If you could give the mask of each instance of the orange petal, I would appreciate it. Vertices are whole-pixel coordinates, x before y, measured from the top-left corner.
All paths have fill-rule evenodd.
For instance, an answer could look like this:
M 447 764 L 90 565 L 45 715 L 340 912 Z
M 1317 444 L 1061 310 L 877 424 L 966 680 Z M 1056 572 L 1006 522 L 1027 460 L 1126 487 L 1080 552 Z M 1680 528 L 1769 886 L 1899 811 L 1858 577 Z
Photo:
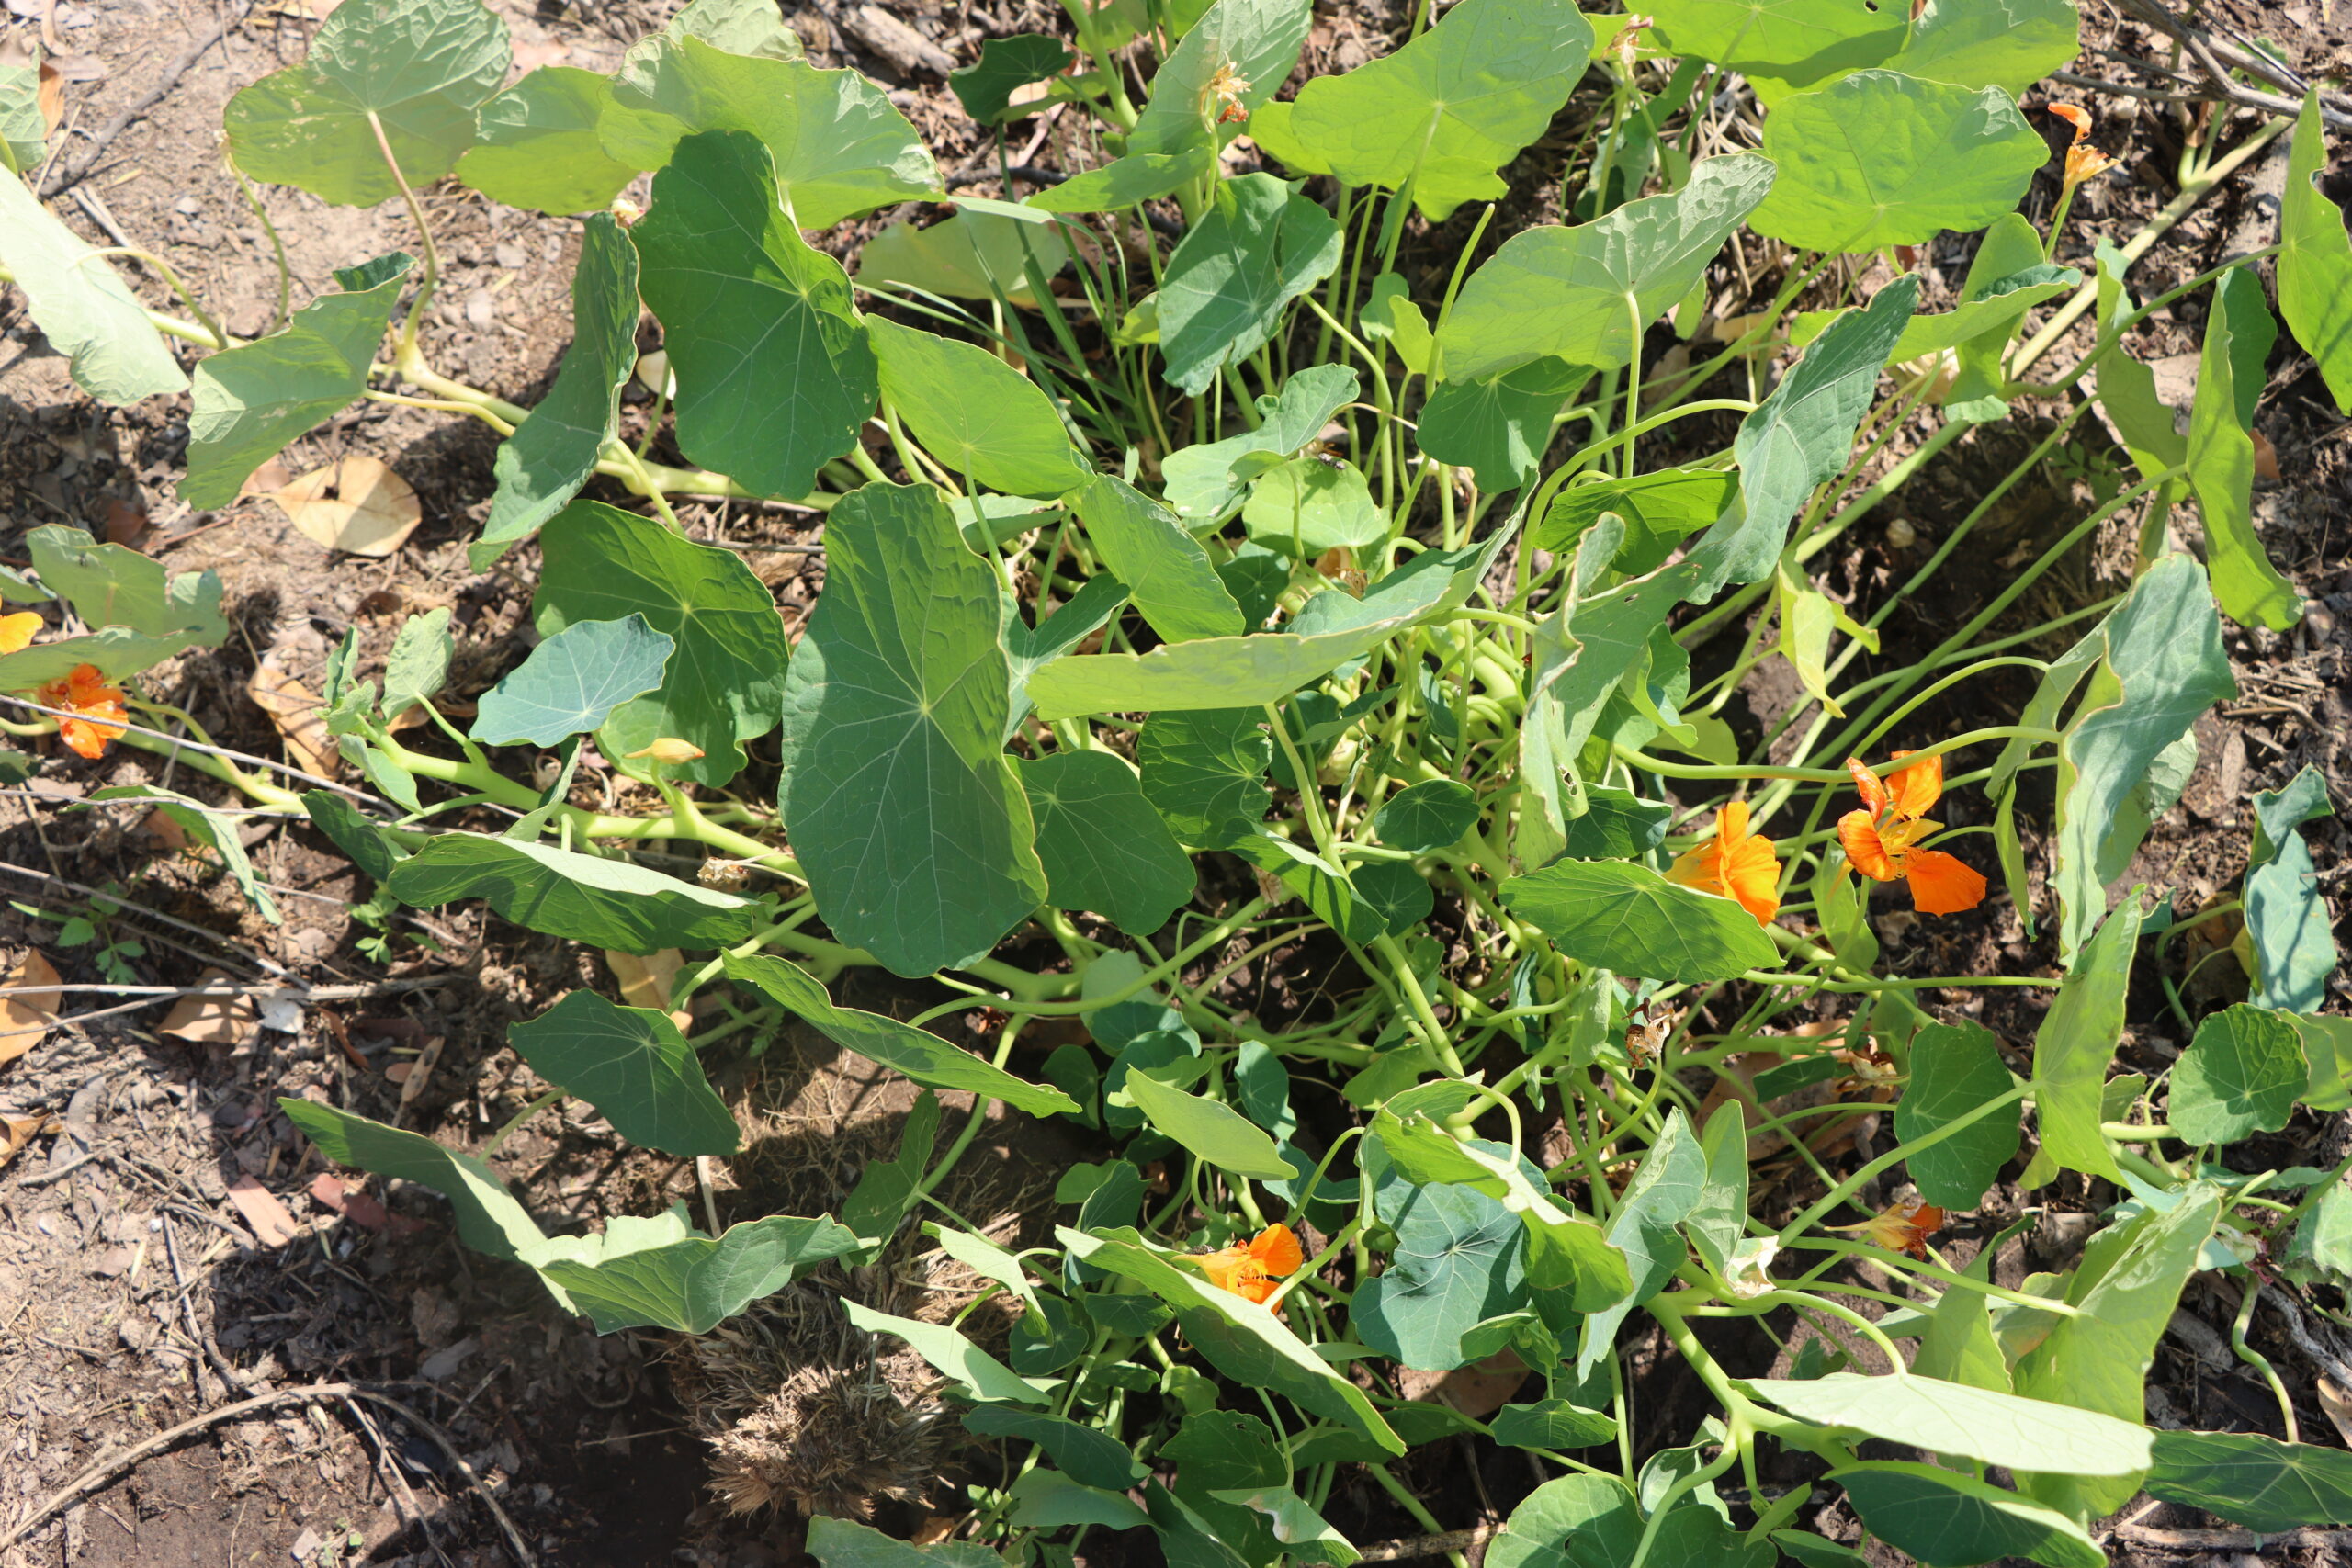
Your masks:
M 1950 914 L 1973 908 L 1984 900 L 1988 887 L 1985 877 L 1955 857 L 1939 850 L 1915 851 L 1906 857 L 1905 873 L 1910 886 L 1915 908 L 1923 914 Z
M 1855 783 L 1869 815 L 1873 818 L 1883 814 L 1889 807 L 1890 797 L 1886 784 L 1859 759 L 1849 758 L 1845 765 Z
M 1882 842 L 1870 811 L 1858 809 L 1845 814 L 1839 820 L 1838 832 L 1848 859 L 1856 870 L 1876 881 L 1888 882 L 1895 880 L 1899 874 Z
M 1903 817 L 1917 818 L 1925 817 L 1941 796 L 1943 777 L 1942 757 L 1939 755 L 1892 774 L 1885 782 L 1893 798 L 1894 809 Z M 1915 753 L 1899 750 L 1892 754 L 1894 760 L 1899 761 Z
M 1272 1276 L 1280 1277 L 1294 1273 L 1304 1264 L 1305 1257 L 1301 1244 L 1287 1225 L 1278 1223 L 1265 1228 L 1248 1245 L 1247 1253 Z
M 2090 133 L 2092 122 L 2089 113 L 2079 106 L 2064 103 L 2053 103 L 2047 106 L 2051 114 L 2065 121 L 2074 128 L 2074 141 L 2078 143 Z
M 1745 800 L 1733 800 L 1718 809 L 1716 816 L 1718 839 L 1728 852 L 1749 836 L 1750 811 Z
M 1722 886 L 1719 866 L 1721 840 L 1711 839 L 1679 855 L 1667 874 L 1667 879 L 1679 885 L 1712 893 L 1721 893 Z
M 24 612 L 0 615 L 0 653 L 9 653 L 20 650 L 29 645 L 44 623 L 39 613 Z
M 1227 1247 L 1193 1258 L 1212 1283 L 1225 1289 L 1232 1289 L 1232 1281 L 1247 1258 L 1241 1248 Z
M 1731 896 L 1762 925 L 1770 925 L 1779 908 L 1778 889 L 1781 869 L 1771 839 L 1751 836 L 1743 839 L 1725 855 L 1723 879 Z

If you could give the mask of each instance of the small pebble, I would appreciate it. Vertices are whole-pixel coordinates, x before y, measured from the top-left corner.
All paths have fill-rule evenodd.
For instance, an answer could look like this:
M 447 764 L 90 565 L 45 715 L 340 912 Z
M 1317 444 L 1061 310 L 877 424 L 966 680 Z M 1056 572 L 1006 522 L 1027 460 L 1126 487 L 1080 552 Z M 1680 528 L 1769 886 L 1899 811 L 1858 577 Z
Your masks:
M 526 254 L 522 246 L 511 242 L 498 243 L 494 248 L 493 254 L 497 265 L 509 270 L 518 269 L 526 264 Z
M 497 317 L 497 301 L 488 290 L 477 289 L 470 292 L 465 300 L 463 311 L 465 321 L 478 330 L 488 330 L 495 324 Z

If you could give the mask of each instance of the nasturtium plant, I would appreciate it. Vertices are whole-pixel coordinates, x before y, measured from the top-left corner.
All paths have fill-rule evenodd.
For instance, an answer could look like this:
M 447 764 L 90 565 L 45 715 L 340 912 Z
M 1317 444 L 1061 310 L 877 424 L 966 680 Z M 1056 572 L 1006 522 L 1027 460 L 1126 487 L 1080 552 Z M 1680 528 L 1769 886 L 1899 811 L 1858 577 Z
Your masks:
M 117 744 L 175 757 L 171 787 L 119 785 L 91 800 L 149 799 L 273 919 L 227 808 L 202 785 L 304 817 L 378 886 L 378 904 L 489 911 L 656 976 L 626 994 L 582 984 L 508 1037 L 549 1093 L 581 1101 L 647 1158 L 709 1162 L 740 1152 L 732 1100 L 786 1021 L 907 1081 L 895 1153 L 873 1159 L 831 1215 L 683 1208 L 548 1235 L 557 1206 L 495 1157 L 337 1107 L 284 1101 L 327 1159 L 439 1193 L 459 1238 L 599 1329 L 706 1334 L 797 1280 L 842 1296 L 842 1330 L 903 1343 L 935 1373 L 937 1401 L 980 1440 L 956 1510 L 960 1539 L 918 1545 L 863 1521 L 811 1521 L 825 1568 L 1071 1561 L 1099 1532 L 1148 1530 L 1171 1562 L 1357 1561 L 1340 1528 L 1358 1493 L 1442 1538 L 1396 1459 L 1441 1443 L 1536 1470 L 1487 1547 L 1497 1568 L 2102 1561 L 2096 1524 L 2140 1490 L 2258 1531 L 2352 1522 L 2352 1461 L 2312 1431 L 2244 1333 L 2274 1290 L 2352 1287 L 2352 1166 L 2278 1168 L 2271 1142 L 2306 1111 L 2352 1105 L 2352 1027 L 2326 1010 L 2339 961 L 2308 832 L 2332 809 L 2324 775 L 2253 795 L 2237 899 L 2184 916 L 2136 857 L 2188 782 L 2199 719 L 2235 695 L 2226 624 L 2282 630 L 2305 607 L 2254 526 L 2255 429 L 2282 344 L 2257 272 L 2142 276 L 2154 229 L 2130 236 L 2075 211 L 2101 167 L 2079 146 L 2030 195 L 2050 161 L 2018 95 L 2065 66 L 2077 18 L 2064 0 L 1657 0 L 1640 16 L 1586 15 L 1568 0 L 1464 0 L 1355 69 L 1286 85 L 1310 33 L 1307 0 L 1071 6 L 1074 36 L 987 39 L 952 86 L 1003 152 L 1034 114 L 1084 126 L 1012 189 L 955 193 L 894 93 L 825 68 L 757 0 L 695 0 L 609 73 L 545 65 L 511 82 L 504 27 L 475 0 L 344 0 L 304 57 L 236 96 L 226 144 L 243 175 L 335 203 L 404 199 L 451 175 L 489 198 L 580 220 L 572 335 L 542 400 L 521 408 L 434 370 L 435 249 L 354 265 L 274 332 L 251 342 L 150 310 L 97 253 L 10 176 L 0 179 L 0 269 L 96 399 L 193 393 L 183 500 L 228 505 L 265 461 L 356 400 L 424 401 L 500 433 L 493 496 L 468 555 L 529 593 L 530 627 L 500 670 L 479 674 L 447 607 L 410 616 L 380 669 L 334 654 L 321 720 L 365 786 L 303 791 L 178 745 L 143 675 L 222 640 L 219 582 L 45 525 L 28 535 L 31 575 L 0 574 L 0 686 L 85 757 Z M 2293 344 L 2352 407 L 2352 258 L 2325 168 L 2322 98 L 2293 127 L 2276 300 Z M 2143 1382 L 2165 1325 L 2200 1274 L 2245 1294 L 2237 1347 L 2278 1394 L 2268 1433 L 2153 1430 Z M 2024 435 L 1908 575 L 1866 582 L 1825 557 L 1948 445 L 2018 413 Z M 983 1233 L 940 1195 L 990 1122 L 1050 1122 L 1072 1153 L 1026 1245 Z M 1997 557 L 1997 587 L 1968 605 L 2000 498 L 2095 410 L 2121 444 L 2059 528 Z M 820 588 L 791 622 L 737 534 L 744 500 L 797 509 L 820 558 Z M 884 1311 L 873 1282 L 896 1246 L 936 1246 L 978 1283 L 948 1313 Z M 2187 407 L 2167 407 L 2126 336 L 2156 311 L 2198 301 L 2199 376 Z M 2009 1285 L 2002 1216 L 2052 1204 L 2092 1211 L 2079 1252 Z M 2211 921 L 2203 964 L 2236 964 L 2233 996 L 2174 984 L 2165 942 Z M 1685 1368 L 1718 1411 L 1668 1431 L 1639 1368 Z M 1758 666 L 1779 660 L 1786 706 L 1759 734 L 1734 721 Z M 13 168 L 38 124 L 0 71 L 0 130 Z M 2128 583 L 2075 604 L 2094 535 Z M 1416 1396 L 1427 1377 L 1494 1382 L 1478 1409 Z M 2012 716 L 1973 729 L 1928 705 L 1962 691 Z M 1524 188 L 1542 154 L 1571 148 L 1557 193 Z M 621 439 L 633 373 L 656 391 L 644 427 Z

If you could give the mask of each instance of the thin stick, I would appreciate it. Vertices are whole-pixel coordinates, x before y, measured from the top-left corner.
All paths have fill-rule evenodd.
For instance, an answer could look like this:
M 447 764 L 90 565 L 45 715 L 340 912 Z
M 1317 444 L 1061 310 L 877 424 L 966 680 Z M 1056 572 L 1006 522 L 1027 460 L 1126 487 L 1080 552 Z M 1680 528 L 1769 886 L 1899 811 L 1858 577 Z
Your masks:
M 1400 1561 L 1445 1555 L 1471 1548 L 1498 1533 L 1502 1527 L 1497 1524 L 1487 1524 L 1437 1535 L 1373 1543 L 1360 1550 L 1360 1562 Z
M 365 1400 L 391 1411 L 431 1438 L 481 1498 L 503 1529 L 514 1558 L 525 1568 L 537 1568 L 537 1560 L 514 1522 L 462 1456 L 448 1434 L 402 1402 L 358 1383 L 324 1383 L 267 1393 L 211 1410 L 134 1445 L 123 1453 L 94 1465 L 40 1504 L 0 1539 L 0 1549 L 13 1545 L 58 1513 L 122 1475 L 141 1461 L 209 1427 L 284 1406 L 342 1400 Z

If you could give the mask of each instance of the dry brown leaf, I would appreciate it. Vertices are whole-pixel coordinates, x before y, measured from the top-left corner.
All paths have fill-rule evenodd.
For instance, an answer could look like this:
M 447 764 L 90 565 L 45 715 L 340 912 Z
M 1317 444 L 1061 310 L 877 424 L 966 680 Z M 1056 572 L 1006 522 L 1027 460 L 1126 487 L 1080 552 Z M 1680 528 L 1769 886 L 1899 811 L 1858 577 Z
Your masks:
M 395 553 L 421 521 L 421 507 L 412 488 L 385 465 L 372 457 L 354 456 L 300 476 L 269 494 L 299 530 L 326 548 L 379 558 Z
M 166 852 L 177 853 L 187 850 L 189 841 L 186 831 L 177 821 L 159 808 L 152 811 L 141 821 L 141 832 Z
M 114 497 L 108 500 L 106 510 L 105 531 L 107 541 L 135 550 L 140 548 L 150 531 L 150 513 L 145 502 L 140 499 Z
M 0 1168 L 4 1168 L 36 1136 L 62 1130 L 62 1123 L 44 1114 L 23 1118 L 0 1114 Z
M 2273 482 L 2281 481 L 2282 475 L 2276 448 L 2265 434 L 2257 430 L 2251 433 L 2256 477 Z
M 191 1043 L 238 1045 L 251 1039 L 259 1028 L 259 1018 L 249 998 L 240 992 L 228 989 L 234 982 L 225 970 L 217 967 L 206 970 L 198 978 L 198 985 L 209 987 L 217 983 L 222 987 L 217 994 L 183 996 L 173 1007 L 161 1027 L 160 1032 Z
M 1478 1363 L 1442 1373 L 1406 1371 L 1399 1377 L 1399 1390 L 1409 1400 L 1447 1405 L 1475 1419 L 1486 1419 L 1510 1401 L 1531 1374 L 1528 1366 L 1508 1348 Z
M 263 1247 L 279 1247 L 296 1239 L 302 1231 L 287 1208 L 251 1174 L 242 1174 L 228 1186 L 228 1196 Z
M 2316 1388 L 2318 1402 L 2341 1438 L 2348 1444 L 2352 1444 L 2352 1398 L 2339 1386 L 2324 1375 L 2317 1380 Z
M 49 960 L 37 951 L 28 951 L 7 984 L 12 987 L 29 987 L 41 988 L 0 997 L 0 1065 L 25 1055 L 42 1041 L 62 1002 L 59 975 Z
M 46 134 L 53 136 L 62 125 L 64 116 L 63 74 L 48 62 L 44 60 L 39 68 L 36 101 L 44 123 Z
M 683 1032 L 691 1028 L 691 1015 L 684 1010 L 668 1010 L 668 1000 L 684 959 L 677 949 L 665 949 L 645 957 L 608 949 L 603 954 L 616 979 L 624 1002 L 629 1006 L 665 1011 Z
M 260 466 L 244 480 L 238 492 L 240 498 L 254 496 L 266 496 L 292 482 L 293 475 L 279 459 L 274 457 Z
M 280 732 L 294 765 L 308 772 L 331 778 L 339 776 L 341 755 L 324 725 L 320 697 L 273 662 L 274 654 L 264 658 L 248 684 L 248 694 L 258 706 L 270 716 Z

